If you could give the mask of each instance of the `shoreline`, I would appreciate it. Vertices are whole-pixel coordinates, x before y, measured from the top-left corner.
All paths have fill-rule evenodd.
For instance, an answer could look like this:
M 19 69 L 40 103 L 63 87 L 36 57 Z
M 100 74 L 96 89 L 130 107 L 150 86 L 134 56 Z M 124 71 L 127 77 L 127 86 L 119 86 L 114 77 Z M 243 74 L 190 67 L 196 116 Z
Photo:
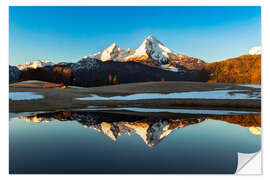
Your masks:
M 261 99 L 183 99 L 148 99 L 126 100 L 77 100 L 76 98 L 88 97 L 92 94 L 96 94 L 103 97 L 124 96 L 140 93 L 164 93 L 162 94 L 180 92 L 197 92 L 221 90 L 237 90 L 245 92 L 248 95 L 254 93 L 260 93 L 260 89 L 232 84 L 214 83 L 186 82 L 158 82 L 136 83 L 88 88 L 70 87 L 64 89 L 54 88 L 43 88 L 44 82 L 34 82 L 30 83 L 17 83 L 9 85 L 9 92 L 32 92 L 43 96 L 44 98 L 40 99 L 24 100 L 9 100 L 9 112 L 23 112 L 46 111 L 66 110 L 71 109 L 87 108 L 88 106 L 114 108 L 126 108 L 130 107 L 147 108 L 176 108 L 193 109 L 238 110 L 247 110 L 260 111 L 261 107 Z

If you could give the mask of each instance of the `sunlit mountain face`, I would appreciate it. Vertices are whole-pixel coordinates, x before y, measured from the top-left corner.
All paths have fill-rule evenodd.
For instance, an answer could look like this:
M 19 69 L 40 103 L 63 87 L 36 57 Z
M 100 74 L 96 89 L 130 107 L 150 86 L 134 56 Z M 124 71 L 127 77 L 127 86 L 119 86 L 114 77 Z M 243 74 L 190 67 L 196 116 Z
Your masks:
M 83 111 L 58 111 L 60 112 L 46 113 L 36 113 L 32 115 L 26 116 L 21 116 L 17 118 L 24 118 L 27 122 L 42 123 L 47 123 L 55 120 L 62 121 L 76 121 L 86 128 L 90 128 L 98 131 L 104 134 L 114 141 L 116 141 L 119 136 L 126 134 L 131 135 L 136 134 L 142 138 L 145 143 L 150 147 L 154 147 L 162 140 L 174 131 L 179 130 L 188 126 L 194 125 L 202 122 L 207 119 L 223 121 L 230 123 L 236 124 L 241 126 L 248 127 L 250 132 L 255 135 L 261 135 L 261 114 L 243 115 L 225 115 L 221 116 L 211 115 L 202 115 L 174 114 L 166 115 L 162 114 L 149 117 L 149 115 L 137 115 L 114 113 L 103 112 Z

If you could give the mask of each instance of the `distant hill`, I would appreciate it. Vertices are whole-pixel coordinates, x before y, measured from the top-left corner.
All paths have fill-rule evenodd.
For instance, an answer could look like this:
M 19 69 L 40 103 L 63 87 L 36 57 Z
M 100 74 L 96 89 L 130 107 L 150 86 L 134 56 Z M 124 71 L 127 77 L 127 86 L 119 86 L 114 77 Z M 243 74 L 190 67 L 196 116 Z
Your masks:
M 228 60 L 210 63 L 206 64 L 205 66 L 199 74 L 198 78 L 196 79 L 199 81 L 205 81 L 217 83 L 229 83 L 250 84 L 261 84 L 261 55 L 241 55 L 243 56 L 228 59 Z

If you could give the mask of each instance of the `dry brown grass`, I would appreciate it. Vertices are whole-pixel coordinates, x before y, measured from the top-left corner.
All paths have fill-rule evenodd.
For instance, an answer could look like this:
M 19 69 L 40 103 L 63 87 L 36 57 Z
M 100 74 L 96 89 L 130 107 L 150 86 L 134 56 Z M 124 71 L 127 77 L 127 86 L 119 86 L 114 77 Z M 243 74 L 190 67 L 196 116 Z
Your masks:
M 41 87 L 44 88 L 54 88 L 54 85 L 50 83 L 43 83 L 45 84 Z
M 59 84 L 57 84 L 56 87 L 58 89 L 66 89 L 67 87 L 65 84 L 61 83 Z
M 10 101 L 10 105 L 9 107 L 11 112 L 39 111 L 43 111 L 59 109 L 84 108 L 88 106 L 128 107 L 166 108 L 177 108 L 181 107 L 198 108 L 202 107 L 213 108 L 230 108 L 234 109 L 239 108 L 251 108 L 260 109 L 260 100 L 230 100 L 186 99 L 162 99 L 127 101 L 81 101 L 74 99 L 81 97 L 89 97 L 90 94 L 95 94 L 106 97 L 113 96 L 120 96 L 138 93 L 169 93 L 176 92 L 199 91 L 206 91 L 220 89 L 234 89 L 258 91 L 248 87 L 243 87 L 232 84 L 214 83 L 186 82 L 170 82 L 157 82 L 137 83 L 117 85 L 106 86 L 90 88 L 69 88 L 61 89 L 51 88 L 45 89 L 41 87 L 26 86 L 15 84 L 10 84 L 10 92 L 35 92 L 44 95 L 45 99 L 40 99 L 28 101 Z

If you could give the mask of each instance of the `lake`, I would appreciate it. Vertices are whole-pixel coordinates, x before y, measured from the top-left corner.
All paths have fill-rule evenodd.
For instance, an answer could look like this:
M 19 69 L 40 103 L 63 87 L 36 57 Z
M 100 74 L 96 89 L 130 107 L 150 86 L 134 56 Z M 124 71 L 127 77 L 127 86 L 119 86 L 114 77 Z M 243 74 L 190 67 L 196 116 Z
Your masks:
M 9 170 L 11 174 L 56 174 L 78 174 L 102 174 L 107 173 L 111 174 L 134 173 L 198 174 L 235 173 L 237 166 L 237 153 L 257 153 L 261 148 L 261 114 L 220 115 L 196 114 L 186 114 L 159 112 L 144 113 L 124 111 L 100 111 L 82 110 L 80 111 L 67 111 L 32 113 L 10 113 L 9 126 Z

